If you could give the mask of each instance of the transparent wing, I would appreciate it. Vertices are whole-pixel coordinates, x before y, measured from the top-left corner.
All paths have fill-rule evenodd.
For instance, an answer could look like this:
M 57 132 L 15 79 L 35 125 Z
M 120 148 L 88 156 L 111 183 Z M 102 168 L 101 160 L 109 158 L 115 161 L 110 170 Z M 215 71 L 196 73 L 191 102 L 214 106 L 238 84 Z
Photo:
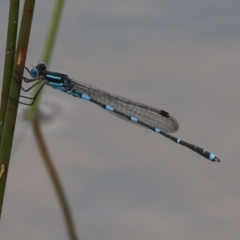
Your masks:
M 177 121 L 172 115 L 165 111 L 160 109 L 156 108 L 140 103 L 112 94 L 88 84 L 79 82 L 72 80 L 73 85 L 72 89 L 82 94 L 86 94 L 92 99 L 102 104 L 108 105 L 122 113 L 132 116 L 145 123 L 155 128 L 158 128 L 166 132 L 172 133 L 178 130 L 179 126 Z M 129 122 L 144 127 L 136 122 L 131 121 L 127 118 L 119 113 L 107 111 L 122 119 Z

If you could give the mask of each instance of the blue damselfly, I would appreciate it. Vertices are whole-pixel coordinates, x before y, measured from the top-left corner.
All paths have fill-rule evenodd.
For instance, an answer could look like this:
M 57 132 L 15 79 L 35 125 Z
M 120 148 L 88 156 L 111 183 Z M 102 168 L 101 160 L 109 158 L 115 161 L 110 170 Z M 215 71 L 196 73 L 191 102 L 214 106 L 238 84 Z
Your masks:
M 179 126 L 177 120 L 172 115 L 165 111 L 115 95 L 107 92 L 88 84 L 75 81 L 68 76 L 68 75 L 57 72 L 48 71 L 45 63 L 40 63 L 30 70 L 25 67 L 28 72 L 33 78 L 29 79 L 25 77 L 22 79 L 27 83 L 35 82 L 30 88 L 26 89 L 22 88 L 26 93 L 37 85 L 43 83 L 33 98 L 25 96 L 20 96 L 33 101 L 30 104 L 19 102 L 26 105 L 32 105 L 45 84 L 55 89 L 60 90 L 75 97 L 81 98 L 96 104 L 116 116 L 124 120 L 143 127 L 147 128 L 168 138 L 179 144 L 184 146 L 190 149 L 213 162 L 220 162 L 220 159 L 210 152 L 193 144 L 191 144 L 173 136 L 168 134 L 177 131 Z

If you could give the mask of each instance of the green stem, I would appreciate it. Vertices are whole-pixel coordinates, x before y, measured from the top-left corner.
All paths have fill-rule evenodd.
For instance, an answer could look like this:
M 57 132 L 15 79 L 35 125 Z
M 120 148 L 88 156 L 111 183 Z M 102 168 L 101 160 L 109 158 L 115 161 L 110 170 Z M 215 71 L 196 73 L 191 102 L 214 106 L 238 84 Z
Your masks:
M 5 58 L 4 71 L 2 89 L 1 101 L 0 118 L 0 141 L 1 143 L 3 129 L 4 125 L 7 106 L 7 104 L 9 97 L 9 93 L 10 89 L 13 70 L 15 53 L 16 45 L 16 40 L 18 23 L 19 7 L 19 0 L 11 0 L 10 3 L 9 11 L 8 30 L 6 46 Z
M 49 67 L 56 39 L 60 23 L 64 6 L 65 0 L 56 0 L 56 4 L 55 5 L 53 14 L 50 27 L 48 33 L 46 40 L 45 45 L 43 52 L 43 54 L 41 60 L 42 61 L 47 64 L 47 67 Z M 40 93 L 34 104 L 28 111 L 27 116 L 28 119 L 33 119 L 36 115 L 38 111 L 39 102 L 40 102 L 41 95 Z M 33 95 L 34 96 L 35 95 L 39 88 L 37 86 Z
M 21 85 L 22 80 L 21 77 L 23 73 L 27 51 L 28 43 L 29 39 L 32 20 L 33 13 L 35 2 L 35 0 L 26 0 L 24 6 L 22 18 L 21 25 L 19 33 L 18 43 L 15 60 L 14 67 L 15 72 L 14 73 L 14 77 L 16 81 L 12 81 L 9 93 L 9 99 L 7 104 L 6 113 L 3 131 L 1 144 L 0 149 L 0 216 L 2 209 L 5 189 L 8 171 L 9 167 L 10 157 L 15 126 L 17 114 L 18 106 L 18 100 L 20 95 Z
M 44 140 L 42 132 L 40 126 L 39 120 L 37 116 L 39 103 L 40 99 L 40 94 L 34 104 L 29 110 L 27 114 L 27 119 L 31 120 L 33 129 L 34 135 L 45 165 L 48 172 L 54 188 L 62 211 L 69 238 L 69 239 L 76 240 L 78 239 L 73 218 L 71 212 L 67 199 L 67 198 L 60 180 L 56 171 L 45 141 Z M 43 54 L 41 61 L 42 61 L 49 65 L 58 31 L 63 10 L 65 1 L 63 0 L 56 0 L 54 11 L 51 23 L 47 37 Z M 40 88 L 36 88 L 34 95 L 38 90 Z

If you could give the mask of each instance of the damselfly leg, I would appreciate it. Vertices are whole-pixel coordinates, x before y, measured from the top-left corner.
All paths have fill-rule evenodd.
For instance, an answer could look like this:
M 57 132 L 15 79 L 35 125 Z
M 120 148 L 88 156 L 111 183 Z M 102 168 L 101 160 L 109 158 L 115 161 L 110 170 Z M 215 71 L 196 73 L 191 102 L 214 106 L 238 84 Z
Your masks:
M 20 95 L 21 99 L 22 98 L 28 99 L 33 101 L 30 103 L 26 103 L 19 101 L 19 103 L 24 105 L 31 106 L 33 105 L 37 97 L 41 91 L 44 85 L 43 83 L 42 85 L 38 90 L 34 97 L 31 97 Z M 33 85 L 35 86 L 38 84 Z
M 25 92 L 27 92 L 31 90 L 35 87 L 42 82 L 43 82 L 43 78 L 41 77 L 40 77 L 29 79 L 23 76 L 21 76 L 24 82 L 28 83 L 37 82 L 32 85 L 32 86 L 27 89 L 24 89 L 21 85 L 21 89 Z M 38 90 L 34 97 L 30 97 L 22 95 L 19 96 L 22 98 L 28 99 L 33 101 L 30 103 L 25 103 L 20 101 L 18 102 L 24 105 L 30 106 L 33 105 L 37 97 L 42 89 L 44 85 L 44 82 L 41 87 Z M 20 84 L 18 80 L 14 77 L 12 78 L 17 82 L 15 83 Z M 26 66 L 25 68 L 28 72 L 30 75 L 30 72 L 28 68 Z M 19 74 L 16 70 L 14 71 L 18 74 Z M 10 98 L 15 101 L 17 100 Z

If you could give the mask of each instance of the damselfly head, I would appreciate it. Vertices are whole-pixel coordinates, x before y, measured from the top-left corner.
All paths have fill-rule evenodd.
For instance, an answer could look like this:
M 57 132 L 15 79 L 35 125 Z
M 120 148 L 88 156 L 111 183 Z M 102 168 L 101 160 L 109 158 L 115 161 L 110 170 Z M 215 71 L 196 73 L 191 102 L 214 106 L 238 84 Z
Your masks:
M 42 72 L 46 70 L 47 67 L 45 63 L 41 62 L 39 63 L 38 64 L 38 65 L 32 68 L 30 72 L 30 73 L 33 78 L 37 78 L 40 74 L 41 75 Z

